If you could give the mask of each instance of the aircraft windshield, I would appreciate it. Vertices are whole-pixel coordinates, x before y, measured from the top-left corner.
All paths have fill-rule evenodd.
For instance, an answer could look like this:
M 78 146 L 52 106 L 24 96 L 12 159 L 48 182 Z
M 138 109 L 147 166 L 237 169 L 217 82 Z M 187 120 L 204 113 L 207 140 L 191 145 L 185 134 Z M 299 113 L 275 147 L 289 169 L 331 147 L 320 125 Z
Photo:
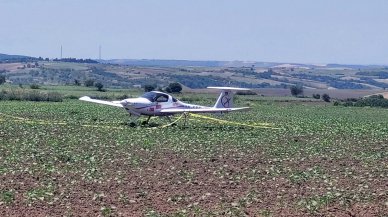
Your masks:
M 149 101 L 154 102 L 157 95 L 156 93 L 152 92 L 148 92 L 144 94 L 140 97 L 148 99 Z
M 151 102 L 167 102 L 168 100 L 168 95 L 163 94 L 159 93 L 152 92 L 148 92 L 144 94 L 140 97 L 148 99 Z

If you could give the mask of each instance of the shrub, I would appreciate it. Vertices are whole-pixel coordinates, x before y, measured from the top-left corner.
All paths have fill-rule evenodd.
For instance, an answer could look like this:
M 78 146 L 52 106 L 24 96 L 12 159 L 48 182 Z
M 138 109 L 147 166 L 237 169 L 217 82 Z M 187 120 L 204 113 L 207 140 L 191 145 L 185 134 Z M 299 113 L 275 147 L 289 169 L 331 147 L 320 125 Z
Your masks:
M 245 91 L 238 91 L 237 90 L 236 95 L 257 95 L 257 93 L 253 91 L 249 90 Z
M 63 100 L 63 95 L 59 93 L 55 92 L 50 92 L 48 93 L 47 94 L 47 101 L 54 102 L 62 102 Z
M 46 99 L 47 99 L 45 95 L 44 95 L 38 91 L 37 90 L 33 90 L 33 91 L 26 92 L 26 94 L 24 94 L 23 99 L 23 100 L 30 101 L 46 101 Z
M 311 96 L 315 99 L 320 99 L 321 95 L 320 97 L 320 94 L 314 94 Z
M 385 98 L 381 95 L 374 95 L 376 96 L 372 96 L 364 98 L 363 98 L 354 103 L 354 106 L 358 106 L 362 107 L 364 106 L 379 107 L 388 108 L 388 99 L 383 99 Z
M 44 101 L 59 102 L 63 101 L 63 97 L 61 94 L 54 92 L 45 93 L 37 90 L 32 90 L 32 91 L 9 89 L 11 90 L 2 90 L 0 93 L 0 100 L 7 100 L 28 101 Z
M 360 99 L 354 98 L 348 98 L 344 100 L 347 101 L 352 102 L 356 102 Z
M 7 100 L 7 94 L 5 90 L 2 90 L 0 93 L 0 100 Z
M 78 79 L 74 79 L 74 85 L 79 86 L 81 85 Z
M 172 91 L 170 87 L 166 87 L 165 90 L 167 93 L 172 93 Z
M 87 79 L 84 83 L 85 86 L 88 87 L 93 87 L 94 85 L 94 80 L 92 79 Z
M 303 86 L 301 85 L 294 85 L 290 87 L 291 94 L 294 96 L 298 96 L 303 94 Z
M 384 99 L 384 96 L 380 94 L 376 95 L 374 95 L 367 97 L 370 99 Z
M 117 97 L 118 100 L 122 100 L 125 99 L 130 98 L 127 94 L 123 94 L 123 95 Z
M 350 106 L 354 106 L 354 103 L 350 101 L 347 101 L 342 105 L 346 107 Z
M 156 85 L 155 85 L 148 84 L 144 85 L 144 90 L 145 92 L 149 92 L 155 90 L 156 86 Z
M 40 89 L 40 86 L 37 84 L 31 84 L 30 87 L 32 89 Z
M 95 82 L 95 87 L 96 87 L 98 91 L 104 91 L 103 88 L 104 87 L 102 83 L 98 82 L 96 84 Z
M 182 85 L 180 83 L 174 82 L 175 83 L 170 83 L 168 86 L 169 89 L 171 93 L 180 93 L 182 90 Z M 168 93 L 167 89 L 166 87 L 166 90 Z
M 21 100 L 25 97 L 23 97 L 24 93 L 24 91 L 12 89 L 11 89 L 7 91 L 4 90 L 5 96 L 6 96 L 5 99 L 8 100 Z
M 80 97 L 73 95 L 68 95 L 64 97 L 67 99 L 77 99 Z
M 325 94 L 322 95 L 322 100 L 324 100 L 326 102 L 330 102 L 330 98 L 331 99 L 329 95 L 325 93 Z
M 343 104 L 343 105 L 347 107 L 348 106 L 352 106 L 363 107 L 368 106 L 373 107 L 377 107 L 388 108 L 388 99 L 386 99 L 381 95 L 374 95 L 367 97 L 358 99 L 352 98 L 347 98 Z
M 0 75 L 0 85 L 6 82 L 6 79 L 4 75 Z

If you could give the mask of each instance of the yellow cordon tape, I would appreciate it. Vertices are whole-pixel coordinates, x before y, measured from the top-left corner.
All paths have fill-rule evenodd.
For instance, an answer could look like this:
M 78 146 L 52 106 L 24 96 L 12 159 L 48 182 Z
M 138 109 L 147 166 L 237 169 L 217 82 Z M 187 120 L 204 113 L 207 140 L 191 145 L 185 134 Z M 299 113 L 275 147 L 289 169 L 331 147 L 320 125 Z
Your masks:
M 99 125 L 93 125 L 81 124 L 83 125 L 79 125 L 83 127 L 99 128 L 115 129 L 126 129 L 123 127 L 107 126 Z
M 174 121 L 168 124 L 156 127 L 152 127 L 148 129 L 153 129 L 164 128 L 172 125 L 176 123 L 181 119 L 182 119 L 182 117 L 186 114 L 183 114 Z
M 274 129 L 281 129 L 276 127 L 268 126 L 271 124 L 267 123 L 261 123 L 261 125 L 256 125 L 240 123 L 231 121 L 223 120 L 202 115 L 191 113 L 187 113 L 189 114 L 183 114 L 171 123 L 160 126 L 147 128 L 150 129 L 154 129 L 165 128 L 170 126 L 178 122 L 179 121 L 186 115 L 208 120 L 219 123 L 223 123 L 233 125 L 251 127 L 255 128 Z M 14 119 L 16 119 L 12 121 L 18 122 L 22 122 L 30 124 L 52 125 L 69 125 L 65 122 L 52 122 L 40 120 L 32 120 L 25 118 L 9 115 L 2 113 L 0 113 L 0 115 Z M 125 129 L 124 127 L 106 126 L 100 125 L 96 125 L 82 124 L 78 126 L 85 127 L 99 128 L 118 129 Z M 5 121 L 4 119 L 0 119 L 0 122 Z
M 230 121 L 224 120 L 219 119 L 203 115 L 196 114 L 190 113 L 191 116 L 200 118 L 210 120 L 215 122 L 228 124 L 240 126 L 244 126 L 257 128 L 272 129 L 281 129 L 279 128 L 268 126 L 271 124 L 267 123 L 263 123 L 260 125 L 254 125 L 242 123 Z
M 7 117 L 8 117 L 20 120 L 27 120 L 25 118 L 19 117 L 14 116 L 5 114 L 4 113 L 0 113 L 0 115 Z

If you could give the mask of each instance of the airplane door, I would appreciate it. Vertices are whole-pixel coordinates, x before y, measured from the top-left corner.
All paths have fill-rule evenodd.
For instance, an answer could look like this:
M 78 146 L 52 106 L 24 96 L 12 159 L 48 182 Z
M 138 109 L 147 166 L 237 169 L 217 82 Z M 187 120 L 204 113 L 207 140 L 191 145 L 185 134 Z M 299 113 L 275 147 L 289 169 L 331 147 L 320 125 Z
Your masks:
M 163 94 L 159 94 L 156 98 L 155 103 L 156 101 L 156 104 L 155 109 L 158 110 L 162 109 L 163 105 L 168 102 L 169 97 L 168 96 L 168 95 Z

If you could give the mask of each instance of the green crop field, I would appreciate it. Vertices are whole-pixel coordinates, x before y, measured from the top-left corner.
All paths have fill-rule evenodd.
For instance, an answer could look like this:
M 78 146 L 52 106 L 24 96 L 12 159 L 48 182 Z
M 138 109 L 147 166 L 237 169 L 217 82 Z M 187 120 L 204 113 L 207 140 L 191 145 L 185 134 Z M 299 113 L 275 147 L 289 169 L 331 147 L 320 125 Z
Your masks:
M 222 116 L 205 116 L 230 121 L 223 122 L 192 115 L 187 126 L 183 128 L 181 120 L 175 127 L 162 127 L 166 122 L 157 118 L 152 119 L 153 125 L 131 128 L 127 125 L 128 117 L 124 110 L 69 99 L 59 102 L 0 101 L 0 216 L 19 216 L 27 213 L 31 216 L 76 216 L 80 215 L 99 216 L 388 216 L 388 110 L 376 108 L 338 107 L 323 103 L 294 101 L 288 102 L 253 96 L 237 96 L 236 105 L 250 105 L 252 110 L 245 113 L 233 113 Z M 213 104 L 216 96 L 210 95 L 189 95 L 177 96 L 201 104 Z

